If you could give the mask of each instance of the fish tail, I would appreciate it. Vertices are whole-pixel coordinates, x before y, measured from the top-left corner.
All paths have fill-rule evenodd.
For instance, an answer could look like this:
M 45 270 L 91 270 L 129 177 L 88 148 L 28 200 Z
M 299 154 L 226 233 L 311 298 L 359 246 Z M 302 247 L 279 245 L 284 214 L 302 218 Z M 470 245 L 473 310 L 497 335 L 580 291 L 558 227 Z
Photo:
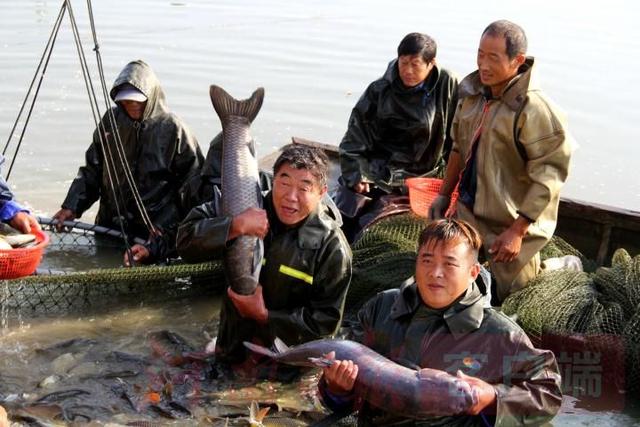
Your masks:
M 215 85 L 210 85 L 210 97 L 215 110 L 223 123 L 231 116 L 238 116 L 246 118 L 250 123 L 254 120 L 261 108 L 264 97 L 264 88 L 260 87 L 254 91 L 250 98 L 243 100 L 238 100 L 229 95 L 225 90 L 220 87 Z

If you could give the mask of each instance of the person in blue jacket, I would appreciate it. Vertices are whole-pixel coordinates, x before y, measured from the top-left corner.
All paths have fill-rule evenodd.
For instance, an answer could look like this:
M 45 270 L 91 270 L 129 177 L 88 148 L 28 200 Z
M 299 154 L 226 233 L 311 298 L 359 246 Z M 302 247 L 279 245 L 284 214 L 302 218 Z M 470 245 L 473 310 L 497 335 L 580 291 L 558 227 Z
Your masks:
M 14 228 L 24 233 L 29 233 L 35 229 L 39 230 L 40 228 L 38 221 L 30 212 L 15 201 L 13 194 L 10 190 L 8 185 L 4 178 L 0 176 L 0 221 L 7 223 Z M 0 155 L 0 167 L 4 162 L 4 157 Z

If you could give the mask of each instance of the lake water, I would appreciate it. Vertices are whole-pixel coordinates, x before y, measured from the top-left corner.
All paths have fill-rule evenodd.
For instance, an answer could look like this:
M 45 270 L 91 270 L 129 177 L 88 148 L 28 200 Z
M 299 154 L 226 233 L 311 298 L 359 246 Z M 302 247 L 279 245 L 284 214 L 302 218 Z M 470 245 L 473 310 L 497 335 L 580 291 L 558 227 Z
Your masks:
M 462 76 L 474 70 L 477 45 L 482 30 L 490 21 L 504 17 L 522 25 L 528 33 L 531 54 L 538 59 L 540 77 L 546 93 L 567 112 L 571 129 L 579 145 L 563 195 L 640 211 L 639 149 L 633 145 L 640 125 L 640 90 L 633 80 L 640 63 L 640 7 L 636 2 L 613 1 L 541 0 L 533 4 L 516 1 L 460 1 L 455 3 L 418 0 L 391 2 L 377 0 L 233 1 L 112 1 L 94 2 L 94 16 L 109 89 L 119 70 L 131 59 L 143 58 L 155 69 L 166 92 L 170 107 L 192 127 L 204 151 L 221 127 L 209 101 L 208 85 L 217 83 L 237 97 L 247 97 L 256 86 L 266 87 L 266 102 L 252 129 L 263 155 L 287 142 L 294 135 L 337 145 L 343 135 L 351 108 L 367 85 L 383 73 L 401 38 L 411 30 L 430 33 L 439 42 L 438 63 Z M 18 197 L 40 213 L 53 214 L 58 208 L 82 160 L 94 126 L 68 19 L 64 21 L 10 182 Z M 0 142 L 5 143 L 62 2 L 56 1 L 4 1 L 0 21 Z M 72 2 L 95 82 L 97 77 L 85 1 Z
M 221 126 L 207 96 L 209 84 L 216 83 L 237 97 L 247 97 L 258 85 L 266 88 L 265 104 L 252 129 L 262 156 L 297 136 L 337 145 L 345 132 L 349 112 L 366 86 L 383 73 L 401 38 L 410 31 L 429 32 L 439 44 L 438 63 L 462 76 L 474 70 L 476 48 L 482 30 L 491 21 L 505 17 L 523 25 L 529 37 L 530 53 L 537 58 L 543 89 L 567 113 L 572 132 L 579 145 L 564 196 L 640 211 L 640 181 L 635 177 L 640 163 L 640 148 L 633 145 L 640 126 L 640 93 L 633 77 L 640 66 L 640 5 L 620 0 L 604 2 L 570 0 L 437 2 L 418 0 L 392 2 L 376 0 L 301 0 L 137 1 L 114 0 L 94 2 L 94 14 L 108 88 L 122 67 L 132 59 L 142 58 L 154 68 L 164 88 L 170 107 L 192 127 L 204 151 Z M 84 156 L 94 125 L 68 18 L 66 16 L 10 181 L 17 198 L 41 214 L 55 214 Z M 7 379 L 7 371 L 13 371 L 10 382 L 38 391 L 37 384 L 51 374 L 50 359 L 36 358 L 31 350 L 46 347 L 62 340 L 80 336 L 96 340 L 98 348 L 143 352 L 143 339 L 147 330 L 171 328 L 188 336 L 196 345 L 205 342 L 199 330 L 217 310 L 214 298 L 193 307 L 180 304 L 157 308 L 146 306 L 70 320 L 13 319 L 0 333 L 0 377 Z M 61 5 L 60 1 L 0 0 L 0 142 L 5 143 Z M 573 409 L 570 400 L 554 425 L 633 425 L 638 422 L 622 414 L 592 413 L 584 409 Z M 95 83 L 97 74 L 85 1 L 72 2 Z M 91 221 L 95 212 L 93 208 L 82 220 Z M 66 386 L 74 383 L 68 376 L 63 381 Z M 88 354 L 80 348 L 72 356 Z M 14 136 L 9 157 L 18 140 Z

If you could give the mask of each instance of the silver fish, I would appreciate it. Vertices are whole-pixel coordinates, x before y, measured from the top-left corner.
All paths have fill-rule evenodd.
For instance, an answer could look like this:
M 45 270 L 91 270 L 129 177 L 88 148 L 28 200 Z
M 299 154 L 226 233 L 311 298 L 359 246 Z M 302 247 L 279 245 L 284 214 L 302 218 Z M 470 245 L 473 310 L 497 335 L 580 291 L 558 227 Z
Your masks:
M 359 368 L 354 389 L 355 394 L 373 406 L 395 414 L 418 418 L 461 414 L 470 409 L 477 401 L 477 396 L 468 383 L 444 371 L 427 368 L 415 370 L 399 365 L 365 346 L 353 341 L 325 339 L 313 341 L 289 348 L 277 338 L 275 351 L 245 341 L 245 346 L 257 353 L 269 356 L 279 362 L 297 366 L 327 366 L 334 362 L 323 356 L 334 350 L 337 360 L 352 360 Z
M 253 140 L 249 132 L 250 126 L 261 108 L 264 96 L 264 88 L 258 88 L 249 99 L 240 101 L 235 99 L 220 87 L 211 84 L 210 89 L 210 98 L 221 121 L 223 132 L 222 185 L 222 211 L 225 216 L 236 216 L 250 207 L 262 208 L 262 200 L 259 182 L 258 164 L 253 152 Z M 224 259 L 225 273 L 231 287 L 237 293 L 245 295 L 253 294 L 258 282 L 263 254 L 262 240 L 252 236 L 240 236 L 226 249 Z

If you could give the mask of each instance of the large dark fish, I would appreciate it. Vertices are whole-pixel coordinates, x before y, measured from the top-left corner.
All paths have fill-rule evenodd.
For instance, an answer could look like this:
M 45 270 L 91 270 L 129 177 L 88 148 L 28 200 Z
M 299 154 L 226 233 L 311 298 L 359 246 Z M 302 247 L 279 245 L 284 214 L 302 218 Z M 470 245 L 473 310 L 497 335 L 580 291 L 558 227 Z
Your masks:
M 222 183 L 222 207 L 223 215 L 233 217 L 251 207 L 260 208 L 262 204 L 258 166 L 254 153 L 254 143 L 249 131 L 251 124 L 261 108 L 264 96 L 264 88 L 258 88 L 249 99 L 240 101 L 233 98 L 220 87 L 214 85 L 210 87 L 210 98 L 221 121 L 223 132 Z M 258 283 L 263 254 L 262 240 L 252 236 L 240 236 L 225 250 L 224 263 L 225 273 L 232 289 L 237 293 L 245 295 L 253 294 Z
M 183 338 L 179 335 L 169 331 L 164 330 L 160 331 L 152 332 L 147 335 L 148 341 L 154 354 L 160 357 L 166 363 L 172 366 L 181 366 L 193 362 L 205 362 L 211 355 L 201 352 L 195 351 L 191 345 Z
M 417 418 L 461 414 L 470 409 L 477 401 L 477 397 L 468 383 L 443 371 L 426 368 L 415 370 L 409 369 L 386 358 L 363 345 L 352 341 L 326 339 L 313 341 L 289 348 L 276 338 L 276 352 L 245 341 L 245 346 L 258 353 L 269 356 L 282 363 L 298 366 L 326 366 L 332 362 L 323 356 L 334 350 L 337 360 L 353 360 L 359 367 L 354 390 L 357 395 L 373 406 L 395 414 Z

